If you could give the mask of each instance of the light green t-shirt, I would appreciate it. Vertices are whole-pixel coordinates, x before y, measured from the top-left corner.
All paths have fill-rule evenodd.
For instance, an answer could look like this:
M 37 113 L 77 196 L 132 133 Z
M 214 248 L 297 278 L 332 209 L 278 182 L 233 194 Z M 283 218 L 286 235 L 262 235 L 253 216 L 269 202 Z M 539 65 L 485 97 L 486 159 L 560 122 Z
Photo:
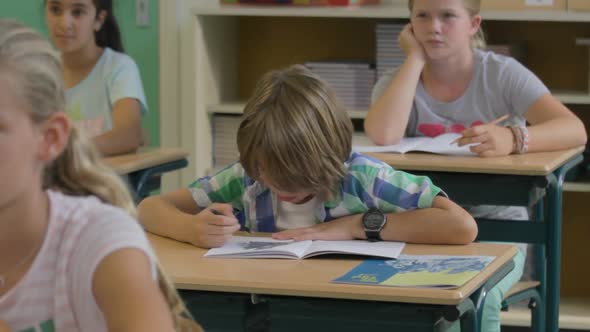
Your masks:
M 142 115 L 147 112 L 147 105 L 138 67 L 131 57 L 123 53 L 117 52 L 109 48 L 105 48 L 103 53 L 89 75 L 76 85 L 66 91 L 67 113 L 85 134 L 92 137 L 108 132 L 112 129 L 112 112 L 114 104 L 118 101 L 125 98 L 134 98 L 140 102 Z

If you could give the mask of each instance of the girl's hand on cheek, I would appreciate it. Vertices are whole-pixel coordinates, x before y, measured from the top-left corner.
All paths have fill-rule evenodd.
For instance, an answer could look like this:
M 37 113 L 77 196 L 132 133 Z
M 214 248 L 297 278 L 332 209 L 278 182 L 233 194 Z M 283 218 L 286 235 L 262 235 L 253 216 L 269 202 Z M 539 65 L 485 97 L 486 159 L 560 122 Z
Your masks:
M 400 34 L 398 39 L 400 46 L 404 52 L 408 56 L 413 55 L 423 60 L 426 58 L 424 49 L 418 41 L 415 36 L 411 23 L 408 23 L 404 28 Z

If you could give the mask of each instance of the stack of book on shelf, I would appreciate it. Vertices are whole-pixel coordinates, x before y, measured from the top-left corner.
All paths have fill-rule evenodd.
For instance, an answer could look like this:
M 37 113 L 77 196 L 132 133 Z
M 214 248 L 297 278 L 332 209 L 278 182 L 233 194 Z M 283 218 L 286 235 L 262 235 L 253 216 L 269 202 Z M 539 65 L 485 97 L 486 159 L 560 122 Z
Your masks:
M 398 42 L 398 38 L 405 25 L 403 24 L 377 24 L 376 29 L 376 62 L 377 78 L 381 77 L 386 71 L 399 67 L 403 62 L 405 58 L 405 55 Z
M 213 152 L 213 165 L 214 169 L 219 169 L 238 160 L 239 158 L 239 154 L 237 146 L 237 134 L 241 120 L 241 116 L 223 115 L 214 115 L 212 120 Z
M 369 146 L 376 145 L 369 138 L 365 133 L 364 131 L 354 131 L 352 137 L 352 143 L 353 147 L 358 146 Z
M 287 5 L 310 6 L 343 6 L 374 5 L 379 4 L 382 0 L 219 0 L 223 4 L 243 4 L 266 5 Z
M 306 62 L 305 65 L 313 72 L 320 76 L 334 91 L 337 97 L 348 110 L 367 110 L 370 104 L 370 98 L 372 89 L 375 83 L 375 71 L 368 62 L 343 62 L 329 61 L 321 62 Z
M 524 59 L 525 52 L 525 48 L 524 44 L 490 44 L 492 45 L 487 45 L 486 49 L 489 51 L 506 56 L 512 57 L 522 62 Z

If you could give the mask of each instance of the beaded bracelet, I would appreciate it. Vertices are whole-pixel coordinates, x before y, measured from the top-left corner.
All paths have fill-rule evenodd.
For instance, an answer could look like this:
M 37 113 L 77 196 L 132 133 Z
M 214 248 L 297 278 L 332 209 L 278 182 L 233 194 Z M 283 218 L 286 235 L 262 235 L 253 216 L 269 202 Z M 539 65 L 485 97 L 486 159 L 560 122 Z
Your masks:
M 513 138 L 513 144 L 512 153 L 518 153 L 520 145 L 520 133 L 516 126 L 508 126 L 508 127 L 511 131 Z
M 527 126 L 509 126 L 513 135 L 514 139 L 513 150 L 514 153 L 522 154 L 527 153 L 530 139 Z
M 525 126 L 520 126 L 522 127 L 518 127 L 520 132 L 521 132 L 521 139 L 522 143 L 519 152 L 521 154 L 527 153 L 529 145 L 530 139 L 528 128 Z

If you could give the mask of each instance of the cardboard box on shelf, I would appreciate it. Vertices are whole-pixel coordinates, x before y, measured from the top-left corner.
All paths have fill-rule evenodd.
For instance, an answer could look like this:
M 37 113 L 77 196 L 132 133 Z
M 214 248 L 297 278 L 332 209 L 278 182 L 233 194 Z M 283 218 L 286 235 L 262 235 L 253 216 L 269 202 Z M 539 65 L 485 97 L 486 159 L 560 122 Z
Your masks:
M 590 11 L 590 0 L 568 0 L 567 3 L 567 7 L 568 11 Z
M 313 6 L 353 6 L 372 5 L 379 4 L 381 0 L 220 0 L 220 4 L 237 4 L 260 5 L 290 5 Z
M 567 0 L 481 0 L 481 10 L 525 10 L 529 9 L 542 10 L 567 10 Z M 590 0 L 579 0 L 582 1 L 586 1 L 590 2 Z

